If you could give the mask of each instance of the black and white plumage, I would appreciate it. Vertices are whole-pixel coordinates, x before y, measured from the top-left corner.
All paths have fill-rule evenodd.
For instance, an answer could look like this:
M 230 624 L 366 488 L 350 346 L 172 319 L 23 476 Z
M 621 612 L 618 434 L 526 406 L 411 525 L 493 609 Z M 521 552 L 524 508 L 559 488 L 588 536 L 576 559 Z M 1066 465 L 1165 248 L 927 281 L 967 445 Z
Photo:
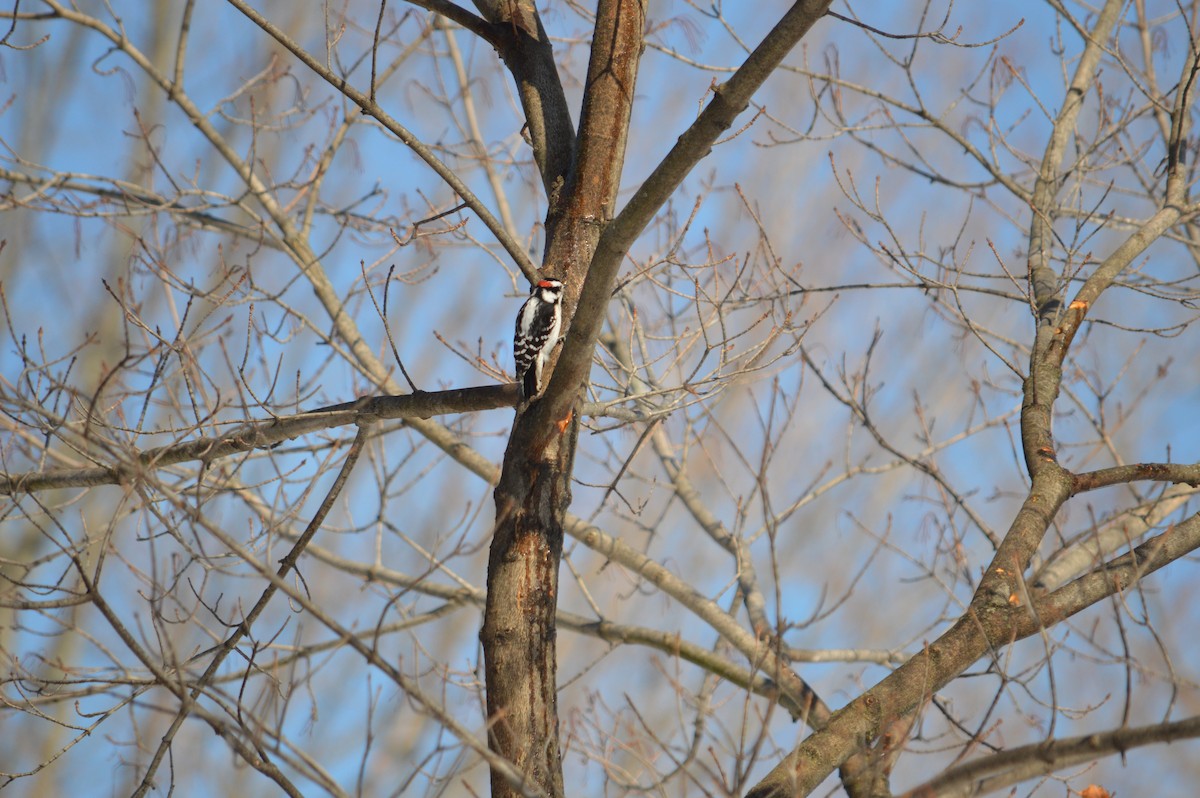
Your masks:
M 532 287 L 530 296 L 522 306 L 517 316 L 514 337 L 514 354 L 521 401 L 527 401 L 535 397 L 541 387 L 544 368 L 560 336 L 562 317 L 561 304 L 563 285 L 558 279 L 545 278 L 540 280 Z

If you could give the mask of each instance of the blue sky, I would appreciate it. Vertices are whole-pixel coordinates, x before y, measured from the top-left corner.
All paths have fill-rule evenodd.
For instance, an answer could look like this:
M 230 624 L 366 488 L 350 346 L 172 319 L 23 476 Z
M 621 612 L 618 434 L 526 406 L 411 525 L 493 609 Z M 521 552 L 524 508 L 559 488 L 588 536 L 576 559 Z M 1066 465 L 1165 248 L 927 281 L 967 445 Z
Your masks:
M 838 187 L 854 184 L 870 204 L 876 196 L 908 252 L 949 252 L 981 284 L 1004 286 L 992 250 L 1020 275 L 1027 210 L 1000 190 L 968 205 L 961 193 L 913 176 L 818 120 L 805 140 L 787 145 L 784 125 L 807 131 L 813 104 L 803 75 L 773 76 L 759 99 L 771 116 L 713 151 L 671 200 L 680 221 L 705 196 L 677 260 L 660 277 L 681 292 L 671 301 L 645 287 L 633 296 L 641 312 L 687 306 L 688 265 L 703 262 L 710 240 L 718 256 L 761 258 L 756 223 L 739 203 L 734 184 L 745 190 L 782 261 L 808 287 L 899 279 L 838 218 L 854 219 L 870 243 L 889 240 L 888 227 L 855 209 Z M 187 301 L 181 289 L 163 293 L 150 264 L 222 296 L 237 269 L 249 268 L 259 292 L 253 311 L 243 297 L 205 317 L 200 302 L 187 324 L 211 381 L 206 400 L 236 396 L 235 367 L 247 350 L 246 388 L 276 406 L 320 404 L 374 390 L 295 320 L 300 312 L 328 327 L 289 259 L 203 234 L 175 235 L 168 225 L 140 219 L 133 226 L 151 245 L 133 246 L 123 223 L 12 211 L 0 216 L 5 295 L 16 336 L 43 343 L 47 360 L 68 355 L 86 330 L 118 342 L 126 325 L 110 293 L 127 287 L 143 318 L 171 339 Z M 792 645 L 916 650 L 955 611 L 937 577 L 963 602 L 971 585 L 947 571 L 948 519 L 932 488 L 908 471 L 863 477 L 831 490 L 777 529 L 779 615 L 798 623 L 830 605 L 868 561 L 868 575 L 838 612 L 788 635 Z M 0 50 L 0 79 L 12 100 L 0 116 L 7 168 L 33 172 L 35 167 L 146 181 L 162 192 L 191 184 L 238 199 L 238 180 L 174 108 L 149 106 L 128 59 L 60 22 L 18 29 L 28 43 L 45 31 L 52 37 L 33 51 Z M 843 291 L 828 312 L 824 294 L 792 307 L 801 322 L 814 321 L 804 340 L 827 375 L 853 374 L 879 328 L 871 372 L 875 418 L 905 450 L 919 450 L 915 406 L 934 420 L 935 438 L 1016 408 L 1018 383 L 997 357 L 949 327 L 920 290 Z M 390 330 L 406 366 L 422 389 L 492 381 L 438 343 L 435 333 L 510 370 L 509 336 L 523 284 L 480 222 L 470 219 L 451 246 L 396 249 L 385 230 L 340 233 L 329 216 L 319 216 L 313 241 L 337 290 L 347 296 L 361 285 L 364 261 L 377 285 L 391 264 L 412 278 L 389 287 Z M 224 4 L 205 4 L 197 10 L 185 86 L 242 153 L 260 149 L 263 173 L 277 180 L 307 168 L 347 106 Z M 888 460 L 795 359 L 782 361 L 752 385 L 686 417 L 703 434 L 688 460 L 724 524 L 751 532 L 761 523 L 761 493 L 737 454 L 762 455 L 757 417 L 767 406 L 772 378 L 803 399 L 767 475 L 772 507 L 784 506 L 843 458 L 879 466 Z M 996 51 L 1019 69 L 1038 98 L 1053 105 L 1062 98 L 1063 70 L 1048 47 L 1058 33 L 1046 5 L 1020 3 L 957 6 L 946 31 L 962 26 L 961 42 L 985 42 L 1024 22 L 996 45 L 965 49 L 921 45 L 913 85 L 850 25 L 825 19 L 788 64 L 835 65 L 846 78 L 944 110 L 978 144 L 982 109 L 954 100 Z M 379 550 L 389 567 L 418 573 L 422 560 L 401 533 L 442 554 L 485 539 L 491 525 L 490 490 L 403 430 L 376 445 L 380 468 L 360 471 L 322 543 L 343 556 L 370 562 Z M 1097 381 L 1115 384 L 1105 412 L 1134 416 L 1113 435 L 1128 459 L 1196 459 L 1195 382 L 1186 378 L 1196 334 L 1167 338 L 1095 326 L 1076 363 Z M 409 152 L 377 128 L 361 124 L 333 162 L 323 202 L 385 217 L 401 228 L 451 204 L 451 193 Z M 599 521 L 725 604 L 730 601 L 730 566 L 667 496 L 662 472 L 643 451 L 619 488 L 641 515 L 610 496 Z M 623 196 L 653 167 L 693 116 L 714 76 L 648 48 L 639 79 Z M 564 649 L 564 701 L 574 722 L 619 715 L 623 689 L 649 702 L 661 688 L 660 658 L 637 648 L 608 653 L 594 641 L 560 632 Z M 337 654 L 284 722 L 316 748 L 341 743 L 326 764 L 345 788 L 353 789 L 369 684 L 339 690 L 339 674 L 359 666 L 349 654 Z M 992 526 L 1003 532 L 1024 482 L 1010 427 L 998 426 L 940 454 L 938 465 Z M 447 154 L 480 197 L 492 197 L 482 173 L 467 159 L 455 121 L 436 100 L 454 78 L 423 56 L 379 92 L 395 117 Z M 572 564 L 617 618 L 671 630 L 709 646 L 714 633 L 660 594 L 643 595 L 632 610 L 613 599 L 633 590 L 627 577 L 568 540 Z M 458 33 L 488 146 L 527 162 L 510 83 L 494 72 L 494 52 Z M 391 653 L 419 667 L 442 658 L 466 684 L 478 656 L 477 612 L 463 608 L 449 620 L 390 642 Z M 663 26 L 653 41 L 709 65 L 730 66 L 741 60 L 738 45 L 687 4 L 666 2 L 651 9 Z M 634 450 L 640 429 L 583 436 L 573 511 L 588 518 L 612 476 L 608 446 L 622 458 Z M 1008 87 L 994 116 L 1019 151 L 998 156 L 1027 184 L 1018 157 L 1037 153 L 1049 125 L 1027 92 Z M 373 623 L 389 606 L 385 592 L 311 563 L 311 588 L 336 600 L 346 623 Z M 132 733 L 93 734 L 49 780 L 81 790 L 88 763 L 113 774 L 113 794 L 123 794 L 120 741 Z M 521 163 L 501 172 L 519 230 L 537 259 L 545 201 Z M 323 496 L 321 484 L 305 496 L 313 456 L 283 450 L 276 462 L 299 471 L 264 493 L 303 522 Z M 1179 308 L 1123 290 L 1103 299 L 1096 316 L 1124 327 L 1178 320 Z M 816 665 L 804 670 L 835 707 L 886 673 L 879 665 Z M 964 303 L 982 324 L 1027 345 L 1032 321 L 1020 305 L 964 293 Z M 1154 578 L 1145 598 L 1157 624 L 1186 625 L 1165 597 L 1188 590 L 1193 565 L 1182 562 Z M 480 451 L 498 462 L 511 415 L 496 411 L 450 422 Z M 926 157 L 960 181 L 978 181 L 982 171 L 938 133 L 912 130 Z M 557 7 L 544 16 L 567 68 L 581 75 L 583 21 Z M 1158 663 L 1143 673 L 1142 724 L 1165 713 L 1171 700 Z M 1012 745 L 1035 739 L 1044 720 L 1026 699 L 1005 721 L 1004 740 Z M 726 4 L 730 23 L 746 43 L 758 41 L 769 22 L 760 5 Z M 199 726 L 187 730 L 190 748 L 214 774 L 228 767 L 225 747 Z M 1128 497 L 1096 496 L 1072 508 L 1063 525 L 1072 532 Z M 1115 759 L 1100 764 L 1093 779 L 1127 796 L 1140 781 Z M 272 60 L 289 73 L 265 89 L 217 105 Z M 1165 766 L 1183 776 L 1182 745 L 1130 755 L 1134 767 Z M 966 569 L 976 576 L 991 549 L 959 516 Z M 131 39 L 150 53 L 156 45 L 139 6 L 118 5 Z M 375 311 L 361 294 L 352 309 L 376 352 L 388 351 Z M 1196 267 L 1170 246 L 1152 249 L 1154 273 L 1189 275 Z M 252 140 L 239 119 L 287 110 L 291 124 Z M 640 265 L 666 253 L 668 225 L 648 232 L 630 254 Z M 847 118 L 872 128 L 884 123 L 877 104 L 845 92 Z M 912 29 L 913 9 L 898 4 L 870 23 L 891 32 Z M 454 568 L 478 585 L 487 561 L 483 548 L 453 558 Z M 1071 707 L 1094 702 L 1096 691 L 1067 677 L 1055 685 Z M 1094 437 L 1067 402 L 1058 426 L 1064 441 Z M 562 606 L 587 615 L 588 599 L 564 568 Z M 214 514 L 256 536 L 237 500 L 213 504 Z M 15 340 L 0 348 L 0 371 L 9 383 L 22 378 Z M 68 376 L 82 391 L 94 385 L 105 364 L 82 360 Z M 568 774 L 600 795 L 598 770 L 568 756 Z M 946 691 L 958 703 L 991 700 L 976 678 Z M 1090 669 L 1113 695 L 1125 682 L 1119 666 L 1106 661 Z M 371 33 L 351 24 L 340 48 L 344 61 L 361 52 Z M 1182 56 L 1177 31 L 1168 30 L 1159 68 L 1169 75 Z M 447 702 L 468 719 L 478 708 L 471 687 L 448 691 Z M 299 23 L 311 5 L 290 22 L 308 47 L 321 51 L 322 25 Z M 139 117 L 149 120 L 161 167 L 148 157 L 139 139 Z M 1134 404 L 1162 367 L 1179 382 Z M 426 726 L 412 733 L 414 756 L 436 749 L 438 740 Z M 1146 204 L 1117 192 L 1109 206 L 1129 215 L 1145 214 Z M 152 429 L 187 424 L 189 416 L 155 408 Z M 922 757 L 910 757 L 897 777 L 906 786 L 922 779 Z M 1173 667 L 1191 685 L 1190 650 L 1175 648 Z M 243 575 L 225 589 L 249 600 L 260 586 Z M 904 145 L 884 132 L 864 130 L 863 137 L 900 153 Z M 1106 465 L 1105 457 L 1081 448 L 1068 454 L 1087 467 Z M 1119 234 L 1100 232 L 1082 250 L 1103 253 Z M 119 524 L 132 548 L 151 521 Z M 1148 164 L 1160 157 L 1149 128 L 1140 128 Z M 798 730 L 776 719 L 777 743 L 790 746 Z M 39 650 L 32 630 L 15 638 L 21 655 Z M 383 706 L 402 707 L 404 699 L 377 681 Z M 1031 641 L 1018 647 L 1014 667 L 1040 655 Z M 386 54 L 394 55 L 417 30 L 410 20 Z M 374 21 L 373 7 L 351 2 L 352 19 Z M 149 385 L 154 364 L 147 361 L 128 381 Z M 382 503 L 396 530 L 371 524 Z M 246 340 L 250 321 L 277 340 Z M 381 500 L 380 475 L 394 466 L 389 496 Z M 1137 647 L 1154 644 L 1148 630 L 1128 632 Z M 251 463 L 245 476 L 267 480 L 272 469 Z M 265 298 L 274 291 L 295 311 L 288 315 Z M 1119 102 L 1138 94 L 1127 85 L 1109 89 Z M 566 83 L 572 108 L 578 108 L 578 77 Z M 912 45 L 887 41 L 886 50 L 900 58 Z M 754 549 L 765 564 L 772 548 L 762 536 Z M 118 409 L 135 418 L 142 402 L 129 400 Z M 112 512 L 116 498 L 101 502 L 88 513 Z M 434 602 L 406 597 L 415 613 Z M 377 718 L 380 734 L 405 735 Z M 368 72 L 361 66 L 350 76 L 361 88 Z M 1106 622 L 1099 608 L 1079 624 Z M 756 309 L 730 315 L 746 325 Z M 938 561 L 932 576 L 915 562 Z

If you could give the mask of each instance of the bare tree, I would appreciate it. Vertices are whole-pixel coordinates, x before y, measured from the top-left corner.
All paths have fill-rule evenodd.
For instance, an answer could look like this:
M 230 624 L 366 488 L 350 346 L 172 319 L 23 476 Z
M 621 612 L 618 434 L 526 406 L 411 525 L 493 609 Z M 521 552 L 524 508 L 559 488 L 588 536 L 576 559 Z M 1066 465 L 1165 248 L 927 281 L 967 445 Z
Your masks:
M 194 792 L 539 796 L 614 794 L 974 796 L 1023 784 L 1030 794 L 1139 794 L 1150 771 L 1164 789 L 1195 775 L 1178 742 L 1200 736 L 1190 557 L 1200 544 L 1194 403 L 1200 206 L 1192 198 L 1199 5 L 1147 1 L 974 7 L 921 2 L 863 11 L 822 1 L 773 4 L 453 2 L 37 2 L 4 13 L 0 289 L 3 304 L 0 589 L 6 787 L 34 794 Z M 519 404 L 507 347 L 525 285 L 545 275 L 563 280 L 566 335 L 540 397 Z

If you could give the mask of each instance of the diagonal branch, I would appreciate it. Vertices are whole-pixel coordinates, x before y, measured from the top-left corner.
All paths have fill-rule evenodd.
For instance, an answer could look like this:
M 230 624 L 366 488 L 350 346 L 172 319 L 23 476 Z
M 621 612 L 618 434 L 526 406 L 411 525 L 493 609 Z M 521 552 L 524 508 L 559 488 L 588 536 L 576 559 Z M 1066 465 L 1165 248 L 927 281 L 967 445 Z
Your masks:
M 795 3 L 727 82 L 712 89 L 714 96 L 697 119 L 679 138 L 676 144 L 638 189 L 628 203 L 605 229 L 600 238 L 572 319 L 571 329 L 544 397 L 531 411 L 544 420 L 543 429 L 549 429 L 549 421 L 565 417 L 575 399 L 577 388 L 586 378 L 591 366 L 592 356 L 605 316 L 616 275 L 627 252 L 654 216 L 700 160 L 707 156 L 718 139 L 748 106 L 751 98 L 796 44 L 826 12 L 833 0 L 802 0 Z
M 1178 485 L 1164 491 L 1151 501 L 1127 509 L 1087 535 L 1078 543 L 1055 552 L 1034 574 L 1029 583 L 1037 590 L 1055 590 L 1086 569 L 1092 567 L 1114 552 L 1139 540 L 1152 529 L 1159 526 L 1197 494 L 1196 490 L 1184 485 Z
M 552 45 L 534 3 L 505 0 L 475 0 L 476 7 L 503 37 L 495 46 L 513 77 L 525 116 L 530 143 L 548 201 L 550 219 L 547 224 L 547 247 L 554 238 L 554 220 L 560 217 L 560 204 L 575 161 L 576 136 L 561 79 L 558 73 Z
M 414 134 L 384 111 L 382 107 L 370 97 L 350 84 L 346 79 L 334 73 L 280 29 L 243 0 L 226 0 L 318 75 L 394 135 L 417 155 L 449 186 L 460 196 L 480 219 L 530 280 L 536 279 L 537 269 L 520 244 L 509 236 L 502 223 L 492 215 L 486 206 L 452 170 L 437 157 L 435 153 Z
M 316 534 L 341 493 L 361 454 L 367 437 L 368 425 L 363 423 L 359 428 L 355 438 L 334 481 L 316 512 L 289 552 L 281 559 L 276 575 L 279 581 L 272 581 L 265 588 L 256 603 L 217 650 L 204 672 L 192 685 L 189 696 L 184 699 L 146 768 L 142 781 L 133 794 L 133 798 L 140 798 L 154 788 L 154 777 L 163 759 L 169 751 L 178 731 L 208 684 L 213 680 L 225 659 L 234 651 L 243 638 L 250 634 L 251 628 L 278 590 L 278 586 L 294 568 L 300 556 Z
M 412 5 L 424 8 L 449 20 L 478 36 L 493 46 L 499 48 L 501 44 L 499 31 L 485 20 L 449 0 L 406 0 Z
M 1030 607 L 1021 599 L 1028 594 L 1023 575 L 1051 523 L 1075 489 L 1075 477 L 1058 463 L 1052 432 L 1053 408 L 1061 386 L 1063 362 L 1088 308 L 1136 256 L 1191 210 L 1184 206 L 1185 191 L 1178 176 L 1168 182 L 1166 202 L 1140 229 L 1115 248 L 1079 291 L 1060 324 L 1038 322 L 1023 391 L 1020 440 L 1031 481 L 1029 491 L 986 571 L 966 613 L 920 653 L 833 715 L 827 727 L 809 736 L 747 794 L 751 798 L 778 798 L 808 794 L 866 741 L 875 740 L 889 724 L 911 712 L 983 656 L 1045 629 L 1108 595 L 1127 588 L 1152 569 L 1143 560 L 1151 540 L 1124 558 L 1063 588 Z M 1193 517 L 1158 539 L 1157 563 L 1193 550 L 1200 521 Z M 1081 62 L 1094 63 L 1124 3 L 1110 0 L 1087 42 Z M 1058 152 L 1074 133 L 1078 110 L 1059 118 L 1042 162 L 1057 170 Z M 1030 273 L 1040 295 L 1038 254 L 1049 244 L 1030 237 Z M 1081 102 L 1092 77 L 1077 74 L 1064 108 Z M 1037 296 L 1040 316 L 1047 317 L 1054 294 Z M 1048 181 L 1042 200 L 1049 202 L 1056 177 L 1044 170 L 1041 177 Z M 1185 64 L 1184 83 L 1195 68 L 1195 52 Z M 1035 223 L 1043 211 L 1036 197 L 1032 207 Z M 1181 91 L 1181 102 L 1187 101 L 1188 91 Z
M 1003 751 L 949 769 L 935 778 L 906 792 L 897 798 L 947 798 L 951 796 L 984 795 L 1038 776 L 1048 775 L 1060 769 L 1090 763 L 1102 757 L 1123 754 L 1132 748 L 1200 737 L 1200 717 L 1195 716 L 1183 720 L 1040 742 Z
M 907 715 L 981 657 L 1037 634 L 1119 592 L 1127 591 L 1146 576 L 1200 548 L 1200 515 L 1194 515 L 1119 558 L 1026 606 L 1016 595 L 1001 608 L 979 608 L 974 606 L 939 638 L 834 715 L 826 728 L 813 734 L 747 794 L 747 798 L 790 798 L 808 794 L 866 739 L 874 739 L 887 720 Z
M 815 692 L 774 650 L 771 642 L 757 636 L 744 628 L 730 615 L 709 598 L 700 593 L 689 583 L 650 558 L 584 520 L 567 515 L 565 530 L 576 540 L 640 576 L 676 600 L 707 624 L 742 653 L 758 671 L 763 673 L 779 688 L 775 697 L 793 718 L 813 728 L 822 728 L 830 717 L 830 709 Z

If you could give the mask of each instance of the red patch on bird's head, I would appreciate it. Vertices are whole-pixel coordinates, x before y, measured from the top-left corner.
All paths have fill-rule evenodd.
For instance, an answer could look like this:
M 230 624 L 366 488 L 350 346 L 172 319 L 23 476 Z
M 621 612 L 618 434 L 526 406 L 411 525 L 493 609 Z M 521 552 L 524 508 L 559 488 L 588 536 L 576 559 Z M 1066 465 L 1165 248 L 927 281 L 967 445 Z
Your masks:
M 550 288 L 558 286 L 558 281 L 547 279 L 543 279 L 538 281 L 537 286 L 543 288 Z

